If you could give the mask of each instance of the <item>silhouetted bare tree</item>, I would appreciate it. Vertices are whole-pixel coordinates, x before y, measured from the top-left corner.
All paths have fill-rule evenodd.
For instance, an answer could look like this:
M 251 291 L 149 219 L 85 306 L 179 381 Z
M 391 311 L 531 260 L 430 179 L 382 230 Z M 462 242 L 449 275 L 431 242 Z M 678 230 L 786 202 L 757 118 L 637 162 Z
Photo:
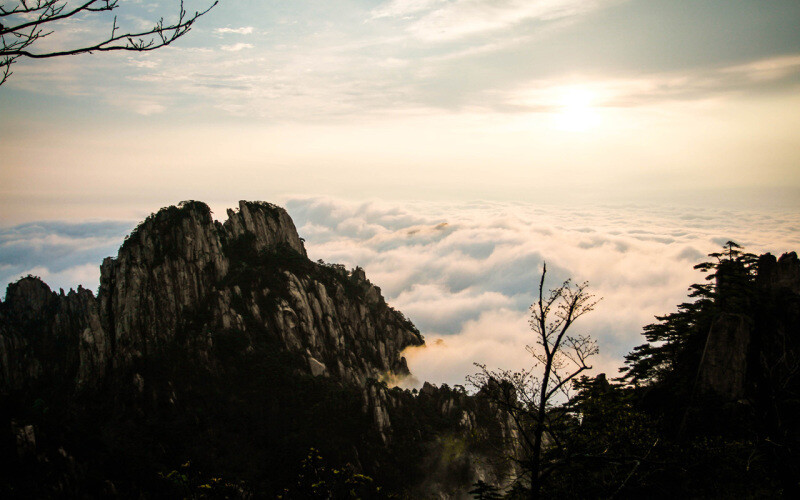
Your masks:
M 538 299 L 531 307 L 530 326 L 535 338 L 535 345 L 526 347 L 536 362 L 534 367 L 524 371 L 490 370 L 479 364 L 480 372 L 469 378 L 469 382 L 489 395 L 512 419 L 517 432 L 516 443 L 518 464 L 530 477 L 530 498 L 539 499 L 543 475 L 548 469 L 542 461 L 544 445 L 558 447 L 562 446 L 554 429 L 561 424 L 560 420 L 568 417 L 567 412 L 550 412 L 559 394 L 568 400 L 571 381 L 591 366 L 587 364 L 590 357 L 598 353 L 596 342 L 591 337 L 583 335 L 572 335 L 569 330 L 577 319 L 592 310 L 598 301 L 587 291 L 588 283 L 575 284 L 570 279 L 546 293 L 544 286 L 547 269 L 544 264 L 538 291 Z
M 191 16 L 187 13 L 181 0 L 177 21 L 166 24 L 162 16 L 152 28 L 133 32 L 121 29 L 118 25 L 116 15 L 110 23 L 109 31 L 97 41 L 83 45 L 55 50 L 36 51 L 37 44 L 46 37 L 55 33 L 64 28 L 60 21 L 71 19 L 85 20 L 89 16 L 101 16 L 108 12 L 116 10 L 119 6 L 118 0 L 18 0 L 14 1 L 0 1 L 0 85 L 6 82 L 12 73 L 11 66 L 20 58 L 40 59 L 94 52 L 121 51 L 145 52 L 157 49 L 168 45 L 188 32 L 196 20 L 217 5 L 218 0 L 203 11 L 196 11 Z

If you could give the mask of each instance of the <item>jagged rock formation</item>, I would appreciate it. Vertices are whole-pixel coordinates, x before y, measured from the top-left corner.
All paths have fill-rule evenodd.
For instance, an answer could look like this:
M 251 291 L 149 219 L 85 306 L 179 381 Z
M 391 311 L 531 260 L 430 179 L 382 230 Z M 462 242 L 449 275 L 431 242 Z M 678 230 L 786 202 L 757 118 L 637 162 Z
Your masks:
M 347 381 L 358 383 L 387 374 L 399 377 L 409 374 L 401 352 L 405 347 L 424 343 L 418 331 L 399 313 L 388 307 L 376 287 L 371 285 L 361 269 L 349 275 L 345 269 L 307 262 L 305 249 L 287 212 L 270 204 L 241 202 L 238 212 L 228 211 L 229 218 L 223 225 L 214 221 L 207 206 L 196 201 L 162 210 L 145 221 L 126 240 L 116 258 L 106 258 L 101 267 L 101 286 L 96 300 L 88 289 L 57 295 L 37 278 L 27 278 L 10 286 L 2 309 L 4 330 L 0 342 L 3 370 L 0 391 L 19 390 L 35 382 L 74 381 L 74 389 L 97 385 L 107 374 L 120 375 L 138 359 L 160 351 L 177 341 L 198 352 L 198 357 L 214 345 L 217 332 L 234 329 L 248 336 L 267 334 L 279 337 L 287 349 L 305 354 L 311 372 L 317 375 L 333 373 Z M 256 274 L 260 256 L 274 260 L 268 283 Z M 42 359 L 49 360 L 46 372 L 40 364 Z M 47 351 L 56 344 L 59 350 Z
M 390 436 L 395 433 L 405 436 L 403 441 L 389 443 L 393 453 L 403 454 L 403 448 L 415 442 L 419 443 L 421 452 L 415 459 L 425 473 L 416 478 L 410 498 L 468 498 L 469 485 L 479 480 L 494 484 L 503 489 L 511 485 L 517 477 L 516 453 L 519 442 L 516 427 L 508 414 L 499 410 L 495 399 L 488 394 L 485 388 L 474 395 L 467 394 L 463 387 L 436 386 L 425 382 L 417 395 L 379 385 L 375 386 L 375 399 L 381 401 L 380 415 L 375 412 L 375 421 L 381 420 Z M 436 432 L 425 431 L 435 421 Z M 393 429 L 391 422 L 395 422 L 397 428 Z M 427 432 L 430 438 L 424 437 Z
M 721 398 L 726 401 L 739 400 L 763 390 L 765 376 L 781 378 L 789 375 L 800 367 L 800 263 L 795 252 L 782 255 L 778 260 L 771 254 L 762 255 L 758 260 L 754 291 L 739 299 L 744 306 L 739 312 L 722 312 L 714 319 L 707 337 L 698 373 L 698 389 L 701 393 Z M 718 279 L 718 288 L 727 294 L 720 282 L 726 280 L 723 273 Z
M 757 283 L 760 288 L 768 293 L 777 293 L 783 290 L 788 290 L 796 294 L 800 294 L 800 262 L 795 251 L 781 255 L 780 260 L 768 253 L 760 257 L 758 263 L 758 268 Z
M 5 393 L 26 388 L 32 383 L 39 383 L 62 388 L 66 381 L 74 381 L 75 386 L 82 386 L 96 381 L 105 375 L 106 365 L 110 358 L 111 341 L 103 331 L 96 300 L 91 292 L 81 287 L 68 293 L 55 294 L 40 279 L 28 277 L 8 286 L 5 302 L 0 309 L 0 392 Z
M 58 464 L 58 488 L 42 491 L 61 494 L 113 494 L 116 481 L 133 481 L 129 468 L 142 468 L 138 461 L 169 463 L 190 458 L 249 481 L 251 491 L 269 492 L 281 487 L 301 446 L 323 446 L 340 461 L 382 477 L 398 491 L 414 489 L 446 498 L 462 495 L 475 477 L 499 482 L 514 470 L 493 460 L 503 454 L 485 447 L 487 441 L 505 443 L 511 424 L 488 402 L 450 389 L 427 386 L 419 397 L 382 383 L 409 375 L 402 350 L 423 344 L 423 338 L 410 321 L 389 306 L 361 268 L 348 272 L 343 266 L 310 262 L 290 216 L 281 208 L 264 202 L 241 202 L 224 223 L 214 221 L 206 204 L 190 201 L 153 213 L 125 240 L 117 256 L 103 261 L 98 296 L 86 289 L 56 293 L 35 276 L 9 285 L 5 301 L 0 304 L 0 397 L 8 410 L 4 415 L 16 446 L 9 468 L 26 471 L 29 488 L 40 486 L 35 472 L 43 463 Z M 81 487 L 79 472 L 113 476 L 99 486 Z M 121 453 L 127 465 L 108 469 Z M 99 439 L 99 444 L 83 448 L 77 443 Z M 240 453 L 248 454 L 248 462 L 235 466 Z M 94 438 L 92 428 L 99 425 L 103 438 Z M 228 430 L 227 422 L 240 422 Z

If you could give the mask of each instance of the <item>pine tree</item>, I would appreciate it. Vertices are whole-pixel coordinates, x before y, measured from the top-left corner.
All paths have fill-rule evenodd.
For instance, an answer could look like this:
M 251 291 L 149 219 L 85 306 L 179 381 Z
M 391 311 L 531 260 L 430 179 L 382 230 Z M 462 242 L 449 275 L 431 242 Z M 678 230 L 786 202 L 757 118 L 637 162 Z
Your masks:
M 691 373 L 695 369 L 712 321 L 720 312 L 738 312 L 746 309 L 752 304 L 757 256 L 744 252 L 741 246 L 729 240 L 720 251 L 708 255 L 716 260 L 699 264 L 693 267 L 706 274 L 706 283 L 694 284 L 689 287 L 691 301 L 680 304 L 677 312 L 657 317 L 658 322 L 645 326 L 643 334 L 648 342 L 634 348 L 625 358 L 625 366 L 619 370 L 624 374 L 618 379 L 636 386 L 648 385 L 662 381 L 674 375 L 677 366 L 687 367 Z
M 473 483 L 474 488 L 468 492 L 474 499 L 481 500 L 496 500 L 501 498 L 499 491 L 496 487 L 486 483 L 482 480 Z

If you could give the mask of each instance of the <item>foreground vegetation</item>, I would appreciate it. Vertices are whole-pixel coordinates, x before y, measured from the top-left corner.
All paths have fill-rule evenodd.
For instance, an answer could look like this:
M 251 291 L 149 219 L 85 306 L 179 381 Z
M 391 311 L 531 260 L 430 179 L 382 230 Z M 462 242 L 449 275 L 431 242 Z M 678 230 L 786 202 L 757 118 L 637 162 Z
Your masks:
M 800 413 L 800 302 L 797 257 L 789 253 L 776 264 L 775 257 L 750 255 L 730 241 L 722 252 L 709 255 L 714 260 L 696 266 L 708 279 L 690 287 L 689 301 L 678 306 L 678 311 L 661 317 L 643 330 L 646 341 L 627 356 L 619 377 L 611 381 L 603 374 L 573 381 L 574 393 L 567 403 L 548 407 L 546 422 L 534 418 L 540 407 L 523 410 L 520 430 L 533 434 L 539 425 L 548 437 L 535 482 L 540 489 L 530 489 L 531 477 L 521 476 L 516 488 L 505 492 L 505 498 L 750 498 L 773 497 L 797 498 L 800 494 L 800 429 L 796 418 Z M 526 390 L 521 378 L 506 377 L 504 381 L 514 394 Z M 529 456 L 518 456 L 522 469 L 530 472 Z M 482 497 L 476 487 L 475 498 L 502 498 L 501 492 L 495 488 L 493 497 Z

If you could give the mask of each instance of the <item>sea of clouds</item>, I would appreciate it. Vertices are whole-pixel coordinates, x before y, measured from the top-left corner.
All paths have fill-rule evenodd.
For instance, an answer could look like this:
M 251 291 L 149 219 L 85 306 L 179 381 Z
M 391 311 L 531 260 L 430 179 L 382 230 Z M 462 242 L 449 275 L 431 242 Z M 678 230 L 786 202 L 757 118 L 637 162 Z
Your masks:
M 517 369 L 530 367 L 533 361 L 524 346 L 535 343 L 528 326 L 528 307 L 533 302 L 543 262 L 547 261 L 547 286 L 556 286 L 569 277 L 577 282 L 589 281 L 589 290 L 601 299 L 594 311 L 581 318 L 573 327 L 575 333 L 590 334 L 599 341 L 600 354 L 593 359 L 594 371 L 615 376 L 625 354 L 642 342 L 641 327 L 654 321 L 654 316 L 672 312 L 686 297 L 688 286 L 705 278 L 692 268 L 731 239 L 754 253 L 800 250 L 800 214 L 790 210 L 751 211 L 640 205 L 566 206 L 486 202 L 420 203 L 356 202 L 317 197 L 289 199 L 285 202 L 312 259 L 363 267 L 371 281 L 380 287 L 388 303 L 408 316 L 426 337 L 426 346 L 407 350 L 405 354 L 416 380 L 463 385 L 465 376 L 476 372 L 475 362 L 494 368 Z M 137 221 L 91 221 L 87 222 L 43 222 L 0 228 L 0 280 L 5 284 L 29 273 L 42 277 L 53 289 L 83 286 L 96 291 L 102 258 L 113 254 Z M 211 206 L 217 214 L 224 214 L 224 206 Z
M 100 264 L 105 257 L 115 256 L 124 238 L 136 225 L 136 221 L 44 221 L 32 222 L 9 227 L 0 227 L 0 282 L 4 285 L 27 275 L 39 276 L 55 290 L 74 288 L 80 285 L 95 291 L 99 288 Z M 5 289 L 0 295 L 5 296 Z

